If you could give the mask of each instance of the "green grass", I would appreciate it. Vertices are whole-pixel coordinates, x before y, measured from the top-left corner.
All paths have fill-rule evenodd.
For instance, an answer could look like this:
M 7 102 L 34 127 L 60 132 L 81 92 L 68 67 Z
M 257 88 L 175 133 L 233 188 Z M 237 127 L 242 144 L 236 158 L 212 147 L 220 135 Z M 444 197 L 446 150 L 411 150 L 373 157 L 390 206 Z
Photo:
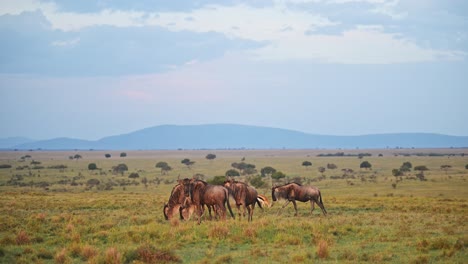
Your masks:
M 259 151 L 127 151 L 127 158 L 118 157 L 119 152 L 110 152 L 113 157 L 107 160 L 101 151 L 78 152 L 84 158 L 76 161 L 67 158 L 77 152 L 0 152 L 0 164 L 11 164 L 12 169 L 0 169 L 0 263 L 164 263 L 171 262 L 194 263 L 302 263 L 321 262 L 345 263 L 368 262 L 409 263 L 466 263 L 468 256 L 466 249 L 468 241 L 468 190 L 466 165 L 468 161 L 466 157 L 410 157 L 394 156 L 391 150 L 375 150 L 372 157 L 360 159 L 353 157 L 315 157 L 319 153 L 333 153 L 338 151 L 302 150 L 281 150 Z M 194 221 L 164 220 L 162 210 L 176 179 L 202 173 L 206 179 L 225 173 L 233 162 L 239 162 L 244 156 L 245 161 L 256 165 L 258 170 L 266 166 L 271 166 L 291 177 L 299 176 L 321 189 L 328 216 L 324 217 L 318 208 L 310 215 L 310 204 L 298 202 L 299 216 L 295 218 L 292 203 L 278 214 L 284 201 L 277 202 L 273 207 L 262 210 L 256 207 L 253 222 L 249 223 L 245 220 L 203 221 L 200 226 Z M 398 183 L 390 171 L 408 160 L 414 165 L 426 165 L 430 170 L 425 173 L 427 181 L 412 180 L 405 177 Z M 88 179 L 97 178 L 102 184 L 127 180 L 130 172 L 138 172 L 140 177 L 135 180 L 138 185 L 114 186 L 109 190 L 85 186 Z M 38 170 L 29 169 L 17 170 L 20 166 L 30 165 L 31 160 L 19 161 L 26 153 L 46 168 Z M 325 179 L 315 181 L 320 175 L 316 168 L 332 163 L 338 166 L 338 170 L 327 170 Z M 167 161 L 174 169 L 167 175 L 161 175 L 155 164 L 159 161 Z M 123 175 L 113 175 L 109 170 L 120 163 L 126 163 L 130 170 Z M 330 179 L 342 175 L 341 168 L 354 169 L 355 179 Z M 359 163 L 367 159 L 373 166 L 372 171 L 359 170 Z M 180 162 L 185 157 L 197 162 L 190 170 Z M 462 150 L 397 150 L 410 152 L 439 151 L 446 153 Z M 101 171 L 91 171 L 87 169 L 88 163 L 96 163 Z M 218 155 L 213 162 L 204 158 L 209 152 Z M 314 164 L 307 169 L 300 165 L 306 159 Z M 453 165 L 447 173 L 439 168 L 444 164 Z M 67 165 L 65 170 L 47 168 L 55 165 Z M 267 188 L 258 190 L 269 198 L 271 191 Z M 151 182 L 147 187 L 140 182 L 144 176 Z M 71 187 L 70 182 L 75 176 L 77 185 Z M 50 186 L 40 187 L 38 182 L 47 182 Z M 384 157 L 377 157 L 377 153 L 384 153 Z M 16 177 L 16 185 L 10 180 Z

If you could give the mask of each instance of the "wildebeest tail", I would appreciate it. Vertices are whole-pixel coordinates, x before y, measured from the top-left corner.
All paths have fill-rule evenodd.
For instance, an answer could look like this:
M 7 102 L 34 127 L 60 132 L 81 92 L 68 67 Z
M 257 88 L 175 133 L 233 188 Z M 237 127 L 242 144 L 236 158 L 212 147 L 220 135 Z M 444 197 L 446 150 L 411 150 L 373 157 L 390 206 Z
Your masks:
M 326 214 L 327 212 L 324 206 L 321 193 L 319 190 L 319 196 L 320 202 L 323 207 L 323 209 L 325 212 Z

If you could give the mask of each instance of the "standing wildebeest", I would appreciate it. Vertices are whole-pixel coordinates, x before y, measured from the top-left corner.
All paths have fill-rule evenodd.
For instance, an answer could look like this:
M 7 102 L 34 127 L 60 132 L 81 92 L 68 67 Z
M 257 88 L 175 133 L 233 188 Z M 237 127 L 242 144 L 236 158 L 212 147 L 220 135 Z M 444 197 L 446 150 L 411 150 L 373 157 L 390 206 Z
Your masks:
M 240 182 L 232 180 L 227 180 L 223 184 L 230 192 L 233 196 L 236 202 L 236 206 L 238 210 L 239 218 L 241 217 L 241 213 L 240 206 L 243 206 L 243 210 L 242 215 L 245 216 L 245 212 L 247 208 L 248 214 L 248 221 L 252 221 L 253 213 L 255 207 L 255 203 L 257 203 L 261 209 L 262 206 L 259 200 L 258 194 L 255 188 L 249 186 L 245 183 Z
M 314 202 L 318 204 L 322 211 L 325 216 L 327 213 L 323 204 L 322 197 L 319 189 L 315 187 L 309 186 L 303 186 L 297 183 L 289 183 L 281 186 L 277 186 L 272 188 L 272 197 L 273 201 L 277 201 L 277 197 L 287 199 L 287 202 L 283 205 L 281 209 L 285 207 L 291 202 L 293 203 L 295 211 L 295 216 L 297 216 L 297 211 L 296 200 L 303 202 L 311 201 L 311 214 L 314 209 Z
M 165 204 L 163 210 L 164 216 L 166 220 L 172 219 L 176 213 L 180 213 L 180 219 L 188 220 L 193 213 L 196 207 L 193 205 L 189 199 L 187 199 L 184 193 L 184 186 L 179 180 L 179 184 L 173 187 L 168 203 Z
M 220 215 L 221 219 L 226 219 L 226 208 L 225 204 L 227 203 L 227 206 L 232 217 L 234 218 L 231 207 L 229 201 L 229 196 L 228 191 L 225 187 L 217 185 L 211 185 L 201 180 L 191 179 L 183 179 L 184 188 L 184 192 L 186 197 L 190 197 L 192 203 L 196 205 L 198 217 L 198 223 L 201 223 L 201 217 L 203 213 L 203 206 L 205 205 L 209 207 L 212 206 L 215 210 L 216 214 Z

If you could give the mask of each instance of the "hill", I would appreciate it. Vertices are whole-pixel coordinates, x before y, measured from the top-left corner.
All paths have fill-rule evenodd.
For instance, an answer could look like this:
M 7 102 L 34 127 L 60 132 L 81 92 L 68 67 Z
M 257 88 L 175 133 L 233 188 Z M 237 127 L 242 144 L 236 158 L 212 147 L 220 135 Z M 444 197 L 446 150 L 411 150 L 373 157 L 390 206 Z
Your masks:
M 13 146 L 18 149 L 49 149 L 53 150 L 64 149 L 127 149 L 131 150 L 146 149 L 236 149 L 240 148 L 257 149 L 272 149 L 288 148 L 292 149 L 323 148 L 335 149 L 340 148 L 384 148 L 388 147 L 419 148 L 468 147 L 468 136 L 454 136 L 425 133 L 407 133 L 381 134 L 354 136 L 340 136 L 318 135 L 283 129 L 264 127 L 228 124 L 212 124 L 210 125 L 187 125 L 183 126 L 173 125 L 164 125 L 147 128 L 126 134 L 106 137 L 96 141 L 90 141 L 66 138 L 60 138 L 26 143 Z

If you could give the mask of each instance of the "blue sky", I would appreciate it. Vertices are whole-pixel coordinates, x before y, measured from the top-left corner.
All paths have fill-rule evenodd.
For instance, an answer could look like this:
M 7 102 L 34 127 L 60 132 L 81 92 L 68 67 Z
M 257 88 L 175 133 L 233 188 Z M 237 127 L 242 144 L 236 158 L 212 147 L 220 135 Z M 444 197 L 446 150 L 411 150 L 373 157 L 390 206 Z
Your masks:
M 162 124 L 189 124 L 232 123 L 285 128 L 316 134 L 347 135 L 404 132 L 424 132 L 468 136 L 468 109 L 465 102 L 468 97 L 468 0 L 292 0 L 224 1 L 205 0 L 197 1 L 73 1 L 3 0 L 0 4 L 0 137 L 24 136 L 35 139 L 62 137 L 97 139 Z

